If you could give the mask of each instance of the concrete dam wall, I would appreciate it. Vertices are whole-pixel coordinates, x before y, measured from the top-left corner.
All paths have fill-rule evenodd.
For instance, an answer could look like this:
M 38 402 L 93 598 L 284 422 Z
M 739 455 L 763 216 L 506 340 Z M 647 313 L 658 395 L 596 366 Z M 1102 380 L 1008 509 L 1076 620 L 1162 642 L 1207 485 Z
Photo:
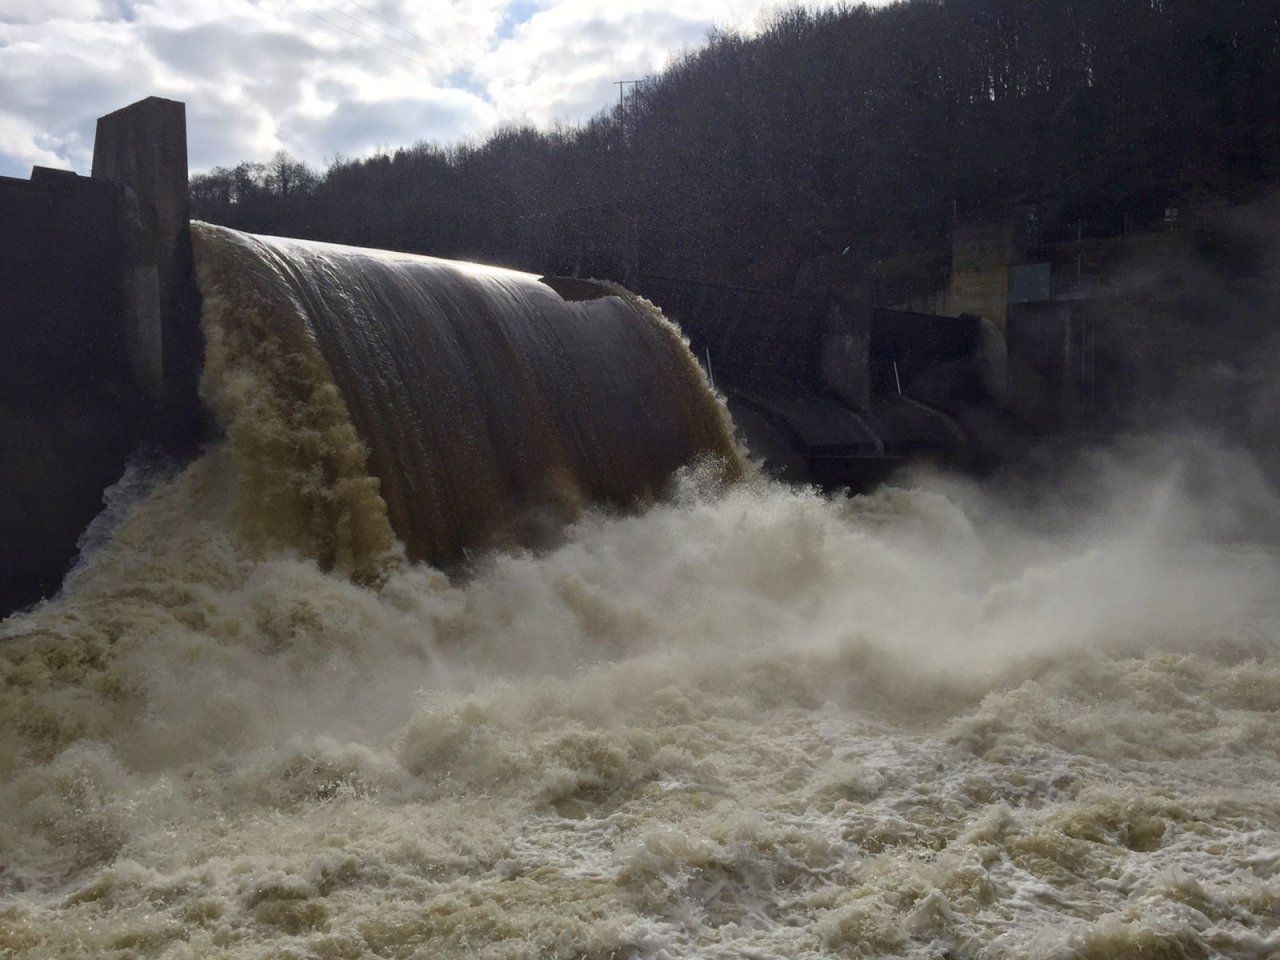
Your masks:
M 148 441 L 180 452 L 192 449 L 201 431 L 195 393 L 199 362 L 198 299 L 192 277 L 187 222 L 185 109 L 179 102 L 150 98 L 100 120 L 92 177 L 36 167 L 30 180 L 0 178 L 0 379 L 0 569 L 0 613 L 28 604 L 54 591 L 74 554 L 79 534 L 102 507 L 102 491 L 119 478 L 129 453 Z
M 249 235 L 201 225 L 194 253 L 187 201 L 184 105 L 151 97 L 99 120 L 92 178 L 37 168 L 30 180 L 0 179 L 0 444 L 0 615 L 54 594 L 77 551 L 77 540 L 135 449 L 149 443 L 185 456 L 214 436 L 229 447 L 238 472 L 237 509 L 242 535 L 266 549 L 287 548 L 359 579 L 373 578 L 402 545 L 409 558 L 447 567 L 479 550 L 540 542 L 592 502 L 630 508 L 653 500 L 675 468 L 705 455 L 729 478 L 741 472 L 729 418 L 677 330 L 650 305 L 618 289 L 426 258 Z

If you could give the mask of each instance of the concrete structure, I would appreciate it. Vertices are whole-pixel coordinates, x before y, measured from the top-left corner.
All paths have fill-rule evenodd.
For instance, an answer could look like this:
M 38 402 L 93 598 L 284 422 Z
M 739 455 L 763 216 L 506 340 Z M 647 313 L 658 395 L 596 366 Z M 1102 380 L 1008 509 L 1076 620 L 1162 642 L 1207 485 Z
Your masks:
M 145 321 L 148 350 L 159 346 L 159 368 L 146 371 L 165 410 L 165 428 L 176 442 L 182 442 L 182 435 L 193 428 L 202 346 L 198 322 L 199 294 L 195 282 L 191 246 L 185 104 L 152 96 L 98 119 L 92 169 L 92 178 L 126 184 L 136 197 L 141 232 L 148 244 L 145 263 L 125 280 L 133 290 L 154 291 L 156 313 Z
M 870 364 L 872 320 L 871 302 L 862 289 L 855 287 L 835 290 L 824 320 L 819 356 L 822 378 L 827 386 L 856 410 L 870 410 L 872 386 Z
M 94 168 L 104 176 L 87 179 L 68 171 L 34 168 L 30 180 L 0 177 L 0 451 L 0 615 L 52 594 L 75 556 L 80 532 L 101 509 L 103 490 L 119 479 L 129 454 L 147 441 L 181 449 L 195 444 L 200 419 L 195 401 L 200 351 L 198 308 L 187 229 L 185 132 L 181 127 L 182 105 L 153 98 L 102 120 Z M 163 140 L 144 147 L 148 136 Z
M 966 461 L 977 451 L 966 425 L 974 408 L 989 405 L 992 360 L 983 320 L 975 316 L 946 317 L 873 306 L 870 278 L 856 275 L 844 263 L 831 258 L 808 269 L 794 296 L 786 298 L 760 293 L 751 301 L 739 290 L 733 314 L 731 363 L 724 364 L 726 393 L 737 427 L 771 473 L 785 480 L 864 490 L 908 460 L 922 455 L 953 462 Z
M 1010 270 L 1018 255 L 1019 247 L 1016 227 L 1011 218 L 1002 216 L 969 220 L 954 227 L 952 246 L 952 269 L 946 304 L 946 312 L 955 315 L 965 313 L 985 317 L 1003 331 L 1008 312 Z
M 1079 429 L 1092 414 L 1094 406 L 1095 323 L 1087 301 L 1047 299 L 1016 304 L 1011 308 L 1006 334 L 1009 352 L 1017 361 L 1010 370 L 1010 402 L 1031 429 L 1038 434 L 1055 434 Z

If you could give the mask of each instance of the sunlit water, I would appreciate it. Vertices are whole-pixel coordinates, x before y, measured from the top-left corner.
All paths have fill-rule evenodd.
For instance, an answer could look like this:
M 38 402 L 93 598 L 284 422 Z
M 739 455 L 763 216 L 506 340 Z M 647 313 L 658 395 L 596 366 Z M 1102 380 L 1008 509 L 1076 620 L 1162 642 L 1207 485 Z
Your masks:
M 919 478 L 865 497 L 831 499 L 758 481 L 726 488 L 689 471 L 666 501 L 639 515 L 588 513 L 553 551 L 491 555 L 451 582 L 427 567 L 402 566 L 378 586 L 359 587 L 295 555 L 248 550 L 232 521 L 235 465 L 218 447 L 176 479 L 163 479 L 80 569 L 66 596 L 3 623 L 0 650 L 0 957 L 492 958 L 857 957 L 1266 957 L 1280 949 L 1280 672 L 1276 552 L 1261 541 L 1276 517 L 1268 489 L 1242 465 L 1193 476 L 1206 451 L 1102 461 L 1082 473 L 1096 491 L 1083 505 L 1041 498 L 1033 511 L 953 480 Z
M 676 327 L 651 304 L 629 294 L 568 301 L 533 274 L 414 255 L 239 233 L 225 228 L 193 224 L 207 350 L 202 395 L 223 426 L 250 497 L 241 497 L 238 517 L 243 535 L 263 547 L 291 546 L 363 581 L 379 576 L 395 533 L 409 558 L 448 567 L 477 551 L 545 544 L 562 523 L 579 518 L 586 503 L 606 503 L 623 508 L 654 502 L 673 471 L 700 456 L 718 460 L 727 479 L 740 475 L 730 420 Z

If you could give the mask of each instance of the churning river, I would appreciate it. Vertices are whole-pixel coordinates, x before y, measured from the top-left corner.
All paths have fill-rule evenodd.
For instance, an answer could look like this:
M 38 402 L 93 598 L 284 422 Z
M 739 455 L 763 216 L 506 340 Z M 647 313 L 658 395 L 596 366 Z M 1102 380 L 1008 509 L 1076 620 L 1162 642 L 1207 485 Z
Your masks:
M 245 504 L 255 498 L 232 437 L 182 469 L 140 458 L 115 490 L 61 595 L 0 625 L 0 958 L 436 958 L 1265 957 L 1280 953 L 1280 574 L 1272 490 L 1244 461 L 1202 443 L 1131 444 L 1032 492 L 926 475 L 905 478 L 871 496 L 831 498 L 701 466 L 684 469 L 646 511 L 583 510 L 557 542 L 475 554 L 451 578 L 388 547 L 376 572 L 351 579 L 297 548 L 245 535 Z

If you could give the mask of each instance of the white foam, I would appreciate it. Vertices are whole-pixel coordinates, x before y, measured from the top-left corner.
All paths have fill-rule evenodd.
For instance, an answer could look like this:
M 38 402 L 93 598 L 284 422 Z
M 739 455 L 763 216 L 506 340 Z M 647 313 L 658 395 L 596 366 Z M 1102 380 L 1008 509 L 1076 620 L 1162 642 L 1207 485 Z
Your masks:
M 21 957 L 132 956 L 628 956 L 632 957 L 893 955 L 1112 956 L 1149 949 L 1250 957 L 1276 944 L 1280 672 L 1276 651 L 1277 563 L 1270 546 L 1211 536 L 1201 503 L 1165 471 L 1156 504 L 1126 488 L 1055 531 L 951 480 L 929 480 L 846 501 L 758 482 L 719 492 L 687 490 L 640 516 L 587 515 L 556 551 L 488 556 L 465 582 L 406 566 L 377 588 L 356 586 L 295 555 L 259 555 L 236 538 L 225 491 L 233 468 L 218 450 L 141 501 L 60 599 L 5 622 L 0 703 L 0 948 Z

